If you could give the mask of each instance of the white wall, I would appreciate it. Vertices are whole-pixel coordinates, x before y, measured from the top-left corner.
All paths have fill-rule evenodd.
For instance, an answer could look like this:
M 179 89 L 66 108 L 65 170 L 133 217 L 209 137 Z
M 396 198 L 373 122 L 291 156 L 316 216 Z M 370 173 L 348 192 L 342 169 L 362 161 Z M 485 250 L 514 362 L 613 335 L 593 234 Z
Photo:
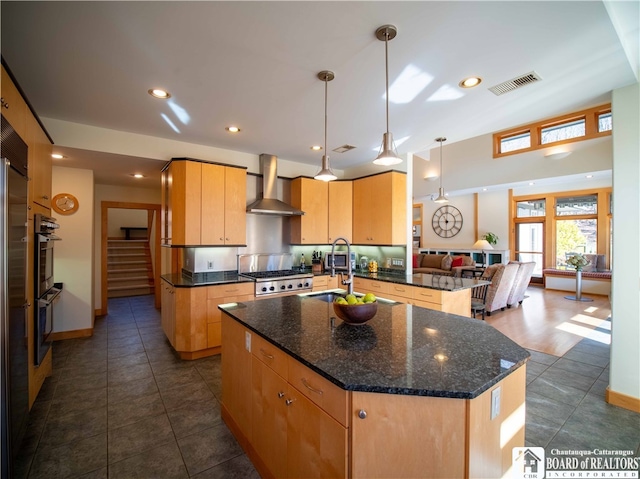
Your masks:
M 123 227 L 147 227 L 147 210 L 125 209 L 110 209 L 108 215 L 108 229 L 107 234 L 109 238 L 125 238 L 126 232 L 120 229 Z M 136 232 L 131 232 L 131 237 L 144 238 L 147 234 L 147 232 Z M 127 198 L 123 198 L 119 201 L 127 201 Z
M 69 193 L 78 198 L 79 208 L 73 215 L 60 215 L 52 212 L 60 224 L 59 235 L 63 241 L 56 242 L 54 252 L 54 281 L 64 283 L 63 292 L 54 310 L 54 332 L 89 329 L 93 327 L 94 309 L 94 302 L 92 285 L 94 244 L 93 239 L 94 199 L 93 172 L 89 170 L 53 166 L 52 176 L 52 194 Z
M 491 192 L 483 192 L 478 194 L 478 239 L 482 237 L 485 233 L 491 232 L 497 235 L 499 239 L 497 244 L 493 246 L 494 249 L 505 250 L 509 249 L 509 196 L 506 190 Z
M 613 220 L 612 331 L 610 378 L 610 390 L 640 399 L 640 253 L 640 119 L 638 113 L 640 109 L 640 83 L 636 84 L 614 91 L 612 106 L 614 128 Z

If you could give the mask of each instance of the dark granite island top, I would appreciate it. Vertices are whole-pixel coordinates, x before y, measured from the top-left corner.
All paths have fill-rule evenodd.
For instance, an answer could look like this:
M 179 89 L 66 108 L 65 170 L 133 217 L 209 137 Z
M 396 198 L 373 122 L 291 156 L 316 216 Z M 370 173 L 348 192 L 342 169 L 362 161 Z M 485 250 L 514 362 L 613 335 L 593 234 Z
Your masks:
M 377 315 L 363 326 L 349 326 L 335 316 L 332 304 L 313 297 L 300 295 L 237 304 L 221 305 L 219 308 L 248 328 L 344 390 L 406 395 L 469 399 L 474 398 L 522 366 L 528 359 L 529 353 L 491 326 L 481 321 L 400 303 L 379 302 Z

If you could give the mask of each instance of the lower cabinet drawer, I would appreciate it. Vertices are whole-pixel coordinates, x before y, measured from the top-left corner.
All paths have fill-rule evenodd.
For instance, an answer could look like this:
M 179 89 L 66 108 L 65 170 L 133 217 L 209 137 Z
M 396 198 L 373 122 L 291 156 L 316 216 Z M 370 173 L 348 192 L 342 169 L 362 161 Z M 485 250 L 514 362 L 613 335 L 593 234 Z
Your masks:
M 388 294 L 408 299 L 412 299 L 414 294 L 412 287 L 398 284 L 390 283 L 388 289 Z
M 442 304 L 442 291 L 424 288 L 414 288 L 414 292 L 413 299 L 420 301 L 424 301 L 433 303 Z
M 252 332 L 251 347 L 251 351 L 253 355 L 276 372 L 280 376 L 285 379 L 287 378 L 288 368 L 288 355 L 258 335 Z
M 311 370 L 293 358 L 288 357 L 288 383 L 294 387 L 342 425 L 347 427 L 349 414 L 348 403 L 349 396 L 347 391 L 340 388 L 326 379 Z

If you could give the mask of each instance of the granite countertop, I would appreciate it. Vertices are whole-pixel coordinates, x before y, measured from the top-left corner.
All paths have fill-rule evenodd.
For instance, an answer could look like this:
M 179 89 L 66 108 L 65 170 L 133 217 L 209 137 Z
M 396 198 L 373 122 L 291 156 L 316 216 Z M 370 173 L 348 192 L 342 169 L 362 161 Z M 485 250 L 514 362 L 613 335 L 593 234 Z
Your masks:
M 491 326 L 482 321 L 400 303 L 379 302 L 377 315 L 364 325 L 350 326 L 334 316 L 333 305 L 309 295 L 297 295 L 244 303 L 222 305 L 218 307 L 249 329 L 345 390 L 455 398 L 474 398 L 523 365 L 529 359 L 529 353 Z
M 405 285 L 445 291 L 457 291 L 472 288 L 490 283 L 490 281 L 482 280 L 478 278 L 460 278 L 451 276 L 420 273 L 412 274 L 407 274 L 383 272 L 373 273 L 356 271 L 353 276 Z
M 174 273 L 162 275 L 161 278 L 165 280 L 175 287 L 195 287 L 248 282 L 253 283 L 254 281 L 250 278 L 239 276 L 237 271 L 223 271 L 215 272 L 199 273 L 200 276 L 195 280 L 179 273 Z

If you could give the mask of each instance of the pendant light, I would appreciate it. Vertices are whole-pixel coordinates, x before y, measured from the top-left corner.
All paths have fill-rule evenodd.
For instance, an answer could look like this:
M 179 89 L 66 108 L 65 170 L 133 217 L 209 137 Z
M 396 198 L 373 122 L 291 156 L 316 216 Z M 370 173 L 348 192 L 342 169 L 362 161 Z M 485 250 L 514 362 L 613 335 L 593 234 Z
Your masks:
M 442 166 L 442 146 L 446 139 L 445 137 L 439 137 L 434 140 L 440 143 L 440 179 L 439 196 L 433 201 L 436 203 L 447 203 L 449 199 L 445 198 L 444 189 L 442 186 L 443 169 Z
M 401 163 L 402 159 L 398 156 L 392 135 L 389 131 L 389 91 L 388 68 L 388 42 L 397 36 L 397 28 L 392 25 L 385 25 L 378 28 L 375 33 L 376 37 L 381 41 L 385 41 L 385 55 L 386 93 L 385 97 L 386 101 L 386 133 L 384 133 L 380 153 L 373 163 L 377 165 L 388 166 Z
M 329 157 L 327 154 L 327 88 L 328 82 L 333 80 L 335 77 L 334 73 L 330 71 L 320 71 L 317 76 L 321 80 L 325 82 L 325 100 L 324 141 L 324 153 L 322 157 L 321 170 L 315 175 L 315 179 L 327 182 L 337 179 L 330 166 Z

